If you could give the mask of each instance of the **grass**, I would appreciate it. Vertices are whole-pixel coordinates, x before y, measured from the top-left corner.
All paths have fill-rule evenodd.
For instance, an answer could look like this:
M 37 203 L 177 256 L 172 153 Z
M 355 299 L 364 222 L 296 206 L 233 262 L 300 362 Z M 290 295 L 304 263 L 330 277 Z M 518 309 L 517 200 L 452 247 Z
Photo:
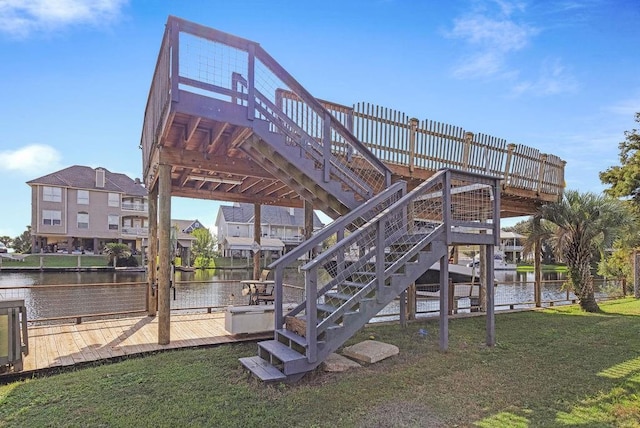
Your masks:
M 44 255 L 36 254 L 26 255 L 23 261 L 10 260 L 6 259 L 2 259 L 2 267 L 40 267 L 40 259 L 42 256 L 43 262 L 43 266 L 48 267 L 64 268 L 69 267 L 78 267 L 78 255 L 58 254 L 46 254 Z M 100 255 L 81 255 L 81 266 L 86 267 L 103 267 L 107 266 L 107 260 L 106 256 Z
M 240 367 L 236 358 L 255 354 L 255 344 L 224 345 L 213 348 L 172 351 L 0 386 L 0 426 L 155 426 L 210 426 L 233 427 L 258 426 L 372 427 L 383 426 L 445 426 L 516 427 L 535 426 L 640 427 L 640 301 L 624 299 L 602 303 L 603 313 L 585 314 L 575 306 L 497 315 L 497 347 L 487 348 L 483 343 L 485 332 L 485 317 L 459 318 L 450 321 L 450 347 L 447 353 L 438 352 L 438 324 L 436 320 L 415 322 L 404 330 L 396 324 L 368 326 L 348 343 L 373 338 L 399 346 L 401 354 L 376 364 L 340 374 L 314 372 L 295 385 L 264 385 L 248 377 Z M 418 335 L 419 328 L 429 331 L 425 339 Z
M 566 273 L 568 270 L 566 265 L 549 265 L 541 264 L 541 272 L 553 272 Z M 526 263 L 519 263 L 517 266 L 517 272 L 534 272 L 534 265 Z

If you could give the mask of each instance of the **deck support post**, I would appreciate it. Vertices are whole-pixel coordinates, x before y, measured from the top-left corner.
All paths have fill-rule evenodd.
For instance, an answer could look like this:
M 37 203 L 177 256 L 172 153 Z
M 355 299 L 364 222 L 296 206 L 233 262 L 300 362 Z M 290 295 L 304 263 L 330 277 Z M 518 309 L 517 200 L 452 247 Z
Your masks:
M 158 205 L 158 233 L 159 255 L 158 294 L 158 344 L 165 345 L 170 342 L 170 302 L 171 258 L 170 232 L 171 226 L 171 165 L 160 164 L 158 174 L 158 194 L 159 198 Z
M 495 346 L 495 305 L 494 301 L 495 297 L 494 288 L 494 274 L 493 263 L 487 263 L 487 268 L 484 275 L 484 281 L 486 285 L 486 294 L 485 292 L 486 300 L 486 346 Z M 485 260 L 494 260 L 494 245 L 487 245 L 485 248 Z
M 260 247 L 261 243 L 261 204 L 254 204 L 254 245 L 257 245 L 254 249 L 253 258 L 253 279 L 256 280 L 260 279 L 261 263 L 261 251 Z
M 416 320 L 416 304 L 417 300 L 416 295 L 416 283 L 414 282 L 407 288 L 406 292 L 407 296 L 406 300 L 407 310 L 407 316 L 409 320 Z
M 147 308 L 149 316 L 155 316 L 157 311 L 157 266 L 158 244 L 158 226 L 157 222 L 158 216 L 158 186 L 156 185 L 149 191 L 148 198 L 148 216 L 149 228 L 147 250 L 147 275 L 148 279 Z
M 538 233 L 535 240 L 534 249 L 534 299 L 536 307 L 541 307 L 541 265 L 541 252 L 542 240 Z M 540 226 L 541 218 L 539 215 L 534 215 L 533 220 L 533 226 L 534 230 L 539 230 Z
M 449 294 L 448 290 L 449 286 L 448 257 L 448 253 L 445 256 L 441 257 L 440 262 L 439 291 L 440 289 L 439 328 L 439 345 L 440 351 L 448 351 L 448 333 L 449 299 Z

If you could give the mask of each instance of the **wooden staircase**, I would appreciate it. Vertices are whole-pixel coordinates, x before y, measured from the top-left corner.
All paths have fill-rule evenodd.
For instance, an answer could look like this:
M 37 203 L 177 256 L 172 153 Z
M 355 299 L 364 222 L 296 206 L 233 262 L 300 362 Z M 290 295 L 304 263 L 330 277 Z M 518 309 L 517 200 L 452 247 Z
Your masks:
M 147 105 L 141 145 L 145 178 L 148 188 L 169 186 L 193 197 L 212 198 L 216 195 L 266 201 L 278 205 L 301 198 L 287 198 L 287 193 L 295 193 L 336 220 L 270 266 L 274 272 L 275 338 L 259 343 L 257 355 L 240 359 L 242 364 L 263 381 L 295 381 L 313 369 L 415 281 L 436 261 L 446 261 L 448 245 L 459 243 L 493 245 L 499 238 L 499 180 L 494 177 L 447 169 L 434 172 L 422 183 L 412 174 L 415 186 L 409 193 L 405 181 L 392 182 L 392 170 L 352 133 L 354 125 L 353 115 L 328 110 L 267 53 L 259 44 L 170 16 L 164 36 Z M 312 253 L 330 239 L 336 243 L 300 268 L 305 278 L 305 301 L 287 313 L 283 312 L 283 272 L 303 255 Z M 268 192 L 269 186 L 279 187 L 283 193 Z M 211 57 L 189 52 L 216 52 Z M 247 191 L 255 186 L 261 190 Z
M 448 259 L 448 245 L 461 242 L 493 244 L 495 224 L 472 216 L 485 216 L 496 207 L 492 196 L 497 188 L 497 180 L 490 178 L 445 169 L 407 194 L 404 182 L 396 183 L 327 226 L 311 238 L 270 266 L 275 271 L 276 289 L 276 313 L 274 339 L 258 343 L 258 355 L 239 359 L 244 366 L 263 381 L 295 382 L 318 365 L 420 277 L 433 263 Z M 306 300 L 287 314 L 282 313 L 282 285 L 283 271 L 305 253 L 318 246 L 330 236 L 336 236 L 337 243 L 300 268 L 305 276 Z M 330 279 L 320 279 L 328 276 L 318 274 L 322 270 L 329 272 Z M 474 200 L 477 206 L 467 204 Z M 478 232 L 490 230 L 491 234 Z

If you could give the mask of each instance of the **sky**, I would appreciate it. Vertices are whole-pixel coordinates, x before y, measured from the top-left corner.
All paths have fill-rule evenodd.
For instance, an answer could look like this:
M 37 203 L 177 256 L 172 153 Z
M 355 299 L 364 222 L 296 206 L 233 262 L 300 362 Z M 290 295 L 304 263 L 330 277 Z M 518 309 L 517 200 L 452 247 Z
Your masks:
M 624 140 L 624 131 L 640 127 L 633 118 L 640 109 L 640 2 L 636 0 L 537 0 L 525 1 L 491 0 L 414 1 L 408 0 L 264 0 L 0 0 L 0 95 L 0 235 L 17 236 L 30 224 L 30 189 L 26 182 L 72 165 L 87 165 L 142 178 L 142 159 L 139 147 L 145 105 L 167 17 L 172 15 L 258 42 L 315 97 L 347 105 L 368 102 L 404 112 L 409 116 L 461 126 L 467 131 L 488 134 L 559 156 L 567 162 L 565 173 L 567 188 L 598 193 L 604 190 L 597 173 L 619 164 L 618 144 Z M 197 219 L 212 227 L 220 202 L 172 198 L 172 218 Z

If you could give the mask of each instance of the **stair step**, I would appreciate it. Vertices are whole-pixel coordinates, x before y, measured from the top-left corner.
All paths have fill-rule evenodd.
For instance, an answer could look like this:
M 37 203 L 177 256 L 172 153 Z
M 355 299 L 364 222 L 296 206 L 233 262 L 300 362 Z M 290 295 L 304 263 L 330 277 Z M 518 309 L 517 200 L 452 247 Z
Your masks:
M 287 380 L 287 376 L 267 361 L 258 356 L 254 356 L 252 357 L 244 357 L 239 359 L 242 365 L 250 371 L 261 380 L 265 382 L 275 382 Z
M 259 348 L 264 350 L 284 363 L 301 360 L 306 358 L 305 356 L 276 340 L 270 340 L 264 341 L 258 343 Z
M 350 281 L 345 281 L 341 283 L 343 284 L 341 285 L 345 286 L 359 288 L 363 288 L 367 285 L 366 284 Z
M 336 292 L 329 292 L 325 294 L 326 299 L 327 298 L 332 298 L 344 301 L 348 301 L 349 300 L 353 297 L 352 295 Z
M 290 341 L 295 343 L 300 346 L 306 348 L 308 344 L 307 339 L 304 337 L 299 335 L 292 331 L 285 329 L 280 329 L 275 332 L 279 335 L 283 337 Z
M 324 312 L 330 314 L 336 311 L 338 308 L 334 306 L 326 304 L 317 304 L 317 308 L 319 311 Z

